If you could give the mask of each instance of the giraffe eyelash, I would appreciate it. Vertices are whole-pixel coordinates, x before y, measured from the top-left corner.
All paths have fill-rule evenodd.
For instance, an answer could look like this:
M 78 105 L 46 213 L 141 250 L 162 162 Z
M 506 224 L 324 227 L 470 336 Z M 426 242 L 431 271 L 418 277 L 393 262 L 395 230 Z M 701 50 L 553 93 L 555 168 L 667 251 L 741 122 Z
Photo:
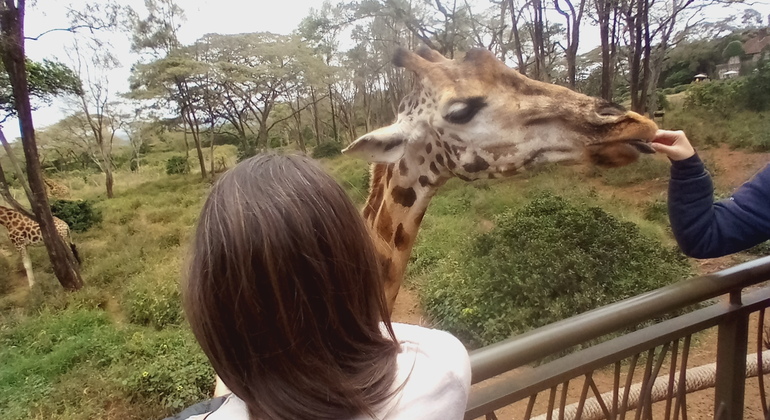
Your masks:
M 485 98 L 480 96 L 478 97 L 474 97 L 458 100 L 448 106 L 449 112 L 442 117 L 447 121 L 454 124 L 463 124 L 467 123 L 473 119 L 477 113 L 487 105 Z

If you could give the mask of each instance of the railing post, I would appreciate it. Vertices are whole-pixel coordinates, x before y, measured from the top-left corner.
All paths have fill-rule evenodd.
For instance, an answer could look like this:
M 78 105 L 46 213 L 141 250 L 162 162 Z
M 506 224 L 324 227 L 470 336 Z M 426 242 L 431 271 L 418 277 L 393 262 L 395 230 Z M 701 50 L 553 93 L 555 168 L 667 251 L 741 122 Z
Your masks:
M 718 327 L 717 360 L 715 394 L 715 420 L 738 420 L 743 418 L 745 382 L 746 359 L 748 340 L 748 328 L 749 314 L 731 314 Z M 730 292 L 730 306 L 741 306 L 741 290 Z

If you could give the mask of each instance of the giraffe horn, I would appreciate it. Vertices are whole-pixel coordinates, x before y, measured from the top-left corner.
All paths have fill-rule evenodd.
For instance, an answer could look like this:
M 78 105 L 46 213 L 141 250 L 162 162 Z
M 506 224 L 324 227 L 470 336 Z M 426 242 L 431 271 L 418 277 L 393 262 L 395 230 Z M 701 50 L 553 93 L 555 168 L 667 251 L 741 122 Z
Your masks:
M 445 62 L 450 60 L 445 57 L 437 51 L 432 49 L 425 45 L 423 45 L 418 48 L 416 52 L 419 56 L 424 58 L 429 61 L 434 63 L 438 63 Z
M 395 66 L 405 68 L 418 74 L 424 73 L 429 63 L 426 59 L 402 47 L 398 47 L 395 52 L 392 61 Z

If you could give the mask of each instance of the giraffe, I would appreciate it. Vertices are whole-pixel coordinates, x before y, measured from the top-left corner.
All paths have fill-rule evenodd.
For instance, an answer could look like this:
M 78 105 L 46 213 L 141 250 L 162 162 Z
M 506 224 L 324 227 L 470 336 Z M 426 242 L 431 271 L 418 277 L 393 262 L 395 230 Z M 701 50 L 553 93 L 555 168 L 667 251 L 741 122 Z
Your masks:
M 392 312 L 421 222 L 431 199 L 442 185 L 453 176 L 468 181 L 484 178 L 503 178 L 548 162 L 575 163 L 585 161 L 608 167 L 622 166 L 637 160 L 639 152 L 654 153 L 648 144 L 658 129 L 652 120 L 603 100 L 586 96 L 563 87 L 532 80 L 508 67 L 485 49 L 472 49 L 460 60 L 450 60 L 425 46 L 415 53 L 402 48 L 396 51 L 392 64 L 410 70 L 415 76 L 415 89 L 401 101 L 395 123 L 362 135 L 342 152 L 371 162 L 370 192 L 363 209 L 363 216 L 371 232 L 380 258 L 385 280 L 385 293 Z
M 48 193 L 52 196 L 58 198 L 69 198 L 70 194 L 70 191 L 68 187 L 52 179 L 43 177 L 43 180 L 46 186 Z
M 43 239 L 38 223 L 19 212 L 8 207 L 0 206 L 0 224 L 6 227 L 11 241 L 21 256 L 30 288 L 34 285 L 35 281 L 30 258 L 27 249 L 28 245 L 33 245 L 41 243 Z M 59 235 L 70 247 L 78 263 L 81 263 L 80 257 L 76 247 L 72 240 L 69 227 L 64 221 L 56 217 L 53 217 L 56 229 Z

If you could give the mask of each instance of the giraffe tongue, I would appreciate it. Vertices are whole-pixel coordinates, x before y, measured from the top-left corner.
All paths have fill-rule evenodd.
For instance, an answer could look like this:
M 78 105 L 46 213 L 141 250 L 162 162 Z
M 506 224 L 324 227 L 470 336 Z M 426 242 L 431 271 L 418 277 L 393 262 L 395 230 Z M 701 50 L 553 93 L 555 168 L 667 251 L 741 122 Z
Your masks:
M 654 154 L 655 150 L 647 143 L 641 140 L 632 140 L 627 142 L 630 145 L 637 149 L 639 152 L 649 154 Z

